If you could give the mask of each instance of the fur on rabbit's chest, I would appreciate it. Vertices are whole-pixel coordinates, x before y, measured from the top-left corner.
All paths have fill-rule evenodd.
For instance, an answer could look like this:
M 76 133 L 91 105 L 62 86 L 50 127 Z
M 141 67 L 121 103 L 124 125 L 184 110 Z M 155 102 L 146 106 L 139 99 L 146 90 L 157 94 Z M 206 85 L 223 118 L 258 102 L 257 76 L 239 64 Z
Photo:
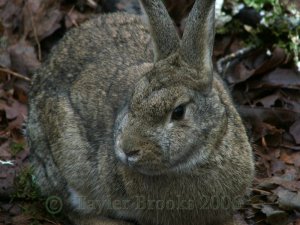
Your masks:
M 226 220 L 229 213 L 233 210 L 237 203 L 235 198 L 229 194 L 220 193 L 214 188 L 210 188 L 206 185 L 207 183 L 198 177 L 181 178 L 163 177 L 158 180 L 150 177 L 150 179 L 142 180 L 128 179 L 125 188 L 128 194 L 123 197 L 118 197 L 116 210 L 114 210 L 114 215 L 120 218 L 126 218 L 137 221 L 142 225 L 145 224 L 169 224 L 180 225 L 184 224 L 189 225 L 199 225 L 218 224 L 218 222 Z M 140 182 L 144 183 L 142 186 Z
M 137 222 L 142 225 L 167 224 L 180 225 L 184 224 L 189 225 L 199 225 L 218 224 L 219 221 L 224 221 L 233 205 L 226 205 L 229 199 L 223 199 L 222 196 L 215 192 L 213 188 L 207 189 L 197 179 L 187 181 L 187 180 L 181 177 L 180 182 L 166 178 L 163 182 L 158 183 L 152 179 L 143 182 L 143 185 L 140 184 L 141 181 L 128 179 L 125 185 L 126 193 L 120 194 L 116 189 L 111 191 L 115 194 L 108 195 L 105 201 L 101 200 L 97 202 L 95 198 L 91 199 L 85 199 L 79 198 L 79 194 L 73 191 L 70 199 L 73 206 L 78 209 L 78 207 L 86 213 L 98 213 L 101 208 L 101 213 L 110 217 L 120 219 L 124 219 Z M 98 206 L 91 208 L 91 202 L 94 207 L 96 202 Z M 236 203 L 228 202 L 231 204 Z
M 184 193 L 174 196 L 151 196 L 139 195 L 134 197 L 135 199 L 133 205 L 131 202 L 131 208 L 126 210 L 126 198 L 124 201 L 125 210 L 118 210 L 114 213 L 120 218 L 127 218 L 136 221 L 140 224 L 167 224 L 180 225 L 184 224 L 189 225 L 198 225 L 217 224 L 222 221 L 226 220 L 229 211 L 220 209 L 220 203 L 217 199 L 213 200 L 207 196 L 194 196 L 191 194 Z M 122 201 L 120 201 L 120 202 L 122 206 Z

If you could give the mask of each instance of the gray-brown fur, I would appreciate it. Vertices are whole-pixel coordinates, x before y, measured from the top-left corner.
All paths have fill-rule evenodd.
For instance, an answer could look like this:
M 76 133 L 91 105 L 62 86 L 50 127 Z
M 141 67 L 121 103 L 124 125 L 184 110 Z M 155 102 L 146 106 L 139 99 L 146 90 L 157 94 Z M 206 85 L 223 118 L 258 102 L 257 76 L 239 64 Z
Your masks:
M 35 167 L 35 175 L 44 195 L 58 195 L 63 199 L 65 212 L 76 225 L 129 224 L 136 222 L 142 225 L 202 225 L 233 224 L 232 214 L 250 186 L 253 178 L 253 161 L 251 148 L 242 123 L 222 82 L 211 69 L 211 45 L 194 47 L 190 46 L 187 37 L 181 46 L 176 33 L 154 37 L 164 33 L 163 24 L 169 24 L 166 30 L 176 30 L 169 27 L 171 22 L 164 9 L 159 13 L 152 12 L 160 1 L 142 0 L 145 10 L 148 14 L 153 36 L 154 46 L 150 43 L 150 35 L 139 17 L 120 13 L 104 15 L 70 31 L 53 51 L 48 61 L 34 76 L 32 89 L 30 93 L 30 106 L 28 124 L 28 139 L 32 152 L 32 161 Z M 171 120 L 172 111 L 180 104 L 186 105 L 184 117 L 180 120 Z M 188 53 L 183 47 L 196 50 L 190 55 L 209 54 L 209 56 L 199 56 L 197 65 L 187 57 Z M 200 32 L 189 32 L 195 34 L 191 38 L 205 44 L 213 41 L 200 38 L 214 38 L 210 35 L 198 36 Z M 204 18 L 207 27 L 212 30 L 213 20 Z M 220 206 L 222 198 L 227 198 L 231 204 L 226 206 Z M 196 16 L 200 5 L 200 1 L 195 4 L 194 12 Z M 211 8 L 215 2 L 208 0 L 205 7 Z M 151 14 L 160 16 L 155 21 L 151 23 Z M 187 201 L 189 205 L 179 205 L 180 201 Z M 204 57 L 209 61 L 204 63 L 200 61 Z M 162 208 L 168 201 L 171 206 Z M 154 64 L 152 48 L 156 55 Z M 141 200 L 144 205 L 137 205 Z

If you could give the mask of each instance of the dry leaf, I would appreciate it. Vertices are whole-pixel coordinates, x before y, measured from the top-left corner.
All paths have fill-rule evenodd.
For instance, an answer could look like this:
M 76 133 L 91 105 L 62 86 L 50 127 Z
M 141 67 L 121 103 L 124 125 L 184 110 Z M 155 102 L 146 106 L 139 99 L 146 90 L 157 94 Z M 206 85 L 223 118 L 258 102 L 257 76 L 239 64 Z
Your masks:
M 16 71 L 24 75 L 27 75 L 31 73 L 40 66 L 40 62 L 38 61 L 36 53 L 34 48 L 29 42 L 23 41 L 22 40 L 16 44 L 9 47 L 9 51 L 11 59 L 12 68 Z

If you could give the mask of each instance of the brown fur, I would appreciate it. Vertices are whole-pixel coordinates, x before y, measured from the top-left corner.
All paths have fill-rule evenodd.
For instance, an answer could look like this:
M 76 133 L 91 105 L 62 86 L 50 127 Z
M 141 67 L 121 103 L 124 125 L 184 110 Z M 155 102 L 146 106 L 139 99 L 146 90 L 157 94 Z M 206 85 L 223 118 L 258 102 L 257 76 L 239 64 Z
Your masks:
M 216 73 L 213 77 L 211 58 L 211 35 L 200 34 L 205 30 L 213 33 L 213 20 L 209 12 L 201 22 L 202 26 L 195 24 L 197 32 L 186 31 L 190 35 L 191 47 L 187 39 L 183 40 L 181 47 L 175 30 L 160 1 L 150 1 L 142 0 L 143 5 L 148 15 L 155 48 L 155 63 L 153 64 L 152 46 L 148 32 L 139 17 L 120 13 L 101 16 L 69 32 L 55 49 L 47 62 L 34 76 L 32 89 L 30 93 L 30 105 L 28 125 L 28 140 L 33 153 L 32 158 L 38 183 L 43 194 L 60 196 L 63 200 L 65 212 L 74 223 L 79 225 L 128 224 L 132 221 L 144 225 L 203 225 L 232 224 L 232 215 L 247 192 L 247 188 L 251 185 L 254 171 L 252 153 L 244 127 L 222 82 Z M 172 111 L 180 104 L 186 105 L 184 119 L 176 121 L 171 120 Z M 204 10 L 197 0 L 190 17 L 195 19 L 198 13 Z M 214 7 L 214 1 L 208 0 L 204 7 L 210 8 Z M 210 40 L 201 40 L 193 47 L 199 37 Z M 190 55 L 185 49 L 195 50 Z M 191 23 L 190 29 L 195 29 Z

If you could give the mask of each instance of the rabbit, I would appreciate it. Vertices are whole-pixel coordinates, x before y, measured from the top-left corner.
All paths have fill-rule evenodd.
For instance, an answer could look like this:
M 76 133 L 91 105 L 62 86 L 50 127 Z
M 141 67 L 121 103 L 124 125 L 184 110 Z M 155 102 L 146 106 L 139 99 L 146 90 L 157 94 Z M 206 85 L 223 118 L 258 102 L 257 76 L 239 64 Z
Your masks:
M 61 200 L 63 213 L 76 225 L 119 225 L 123 224 L 156 225 L 221 225 L 238 224 L 233 215 L 243 202 L 250 189 L 254 174 L 254 164 L 251 146 L 241 119 L 221 78 L 214 72 L 212 58 L 214 35 L 214 20 L 215 0 L 196 0 L 188 18 L 183 37 L 180 39 L 169 15 L 161 0 L 141 0 L 141 5 L 147 14 L 148 26 L 144 22 L 140 16 L 123 13 L 115 13 L 103 15 L 69 31 L 55 48 L 44 64 L 33 76 L 29 99 L 29 112 L 27 126 L 28 143 L 31 150 L 31 161 L 34 168 L 34 176 L 42 194 L 46 196 L 55 196 Z

